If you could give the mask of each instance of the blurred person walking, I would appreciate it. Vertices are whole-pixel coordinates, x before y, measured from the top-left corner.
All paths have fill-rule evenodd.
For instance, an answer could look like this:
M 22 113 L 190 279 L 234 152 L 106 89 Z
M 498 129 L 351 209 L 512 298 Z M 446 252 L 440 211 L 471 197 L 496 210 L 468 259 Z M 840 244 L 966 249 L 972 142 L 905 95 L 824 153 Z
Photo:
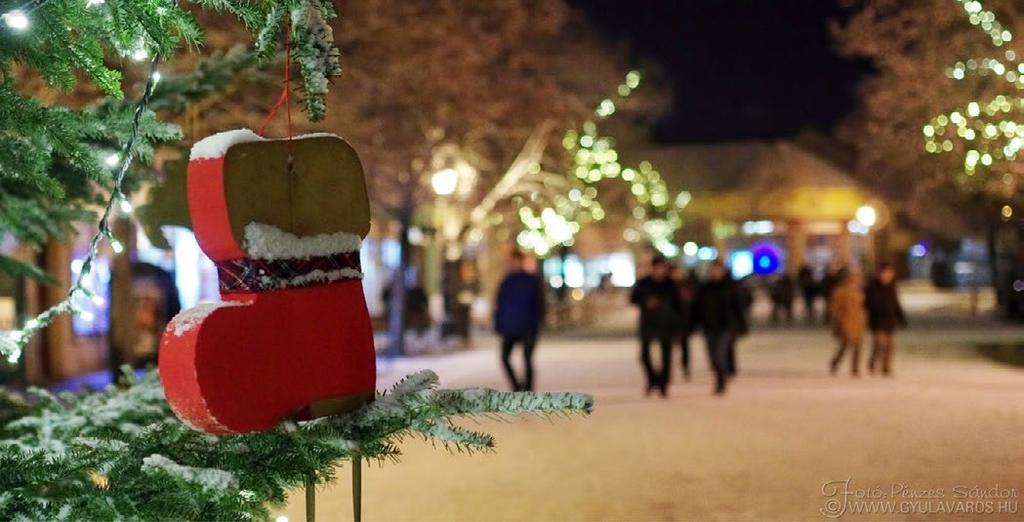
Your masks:
M 718 395 L 724 394 L 727 380 L 736 373 L 735 358 L 735 347 L 737 339 L 746 334 L 748 329 L 743 300 L 737 283 L 730 278 L 725 266 L 720 260 L 716 260 L 708 267 L 708 279 L 698 290 L 693 307 L 693 327 L 702 329 L 705 337 L 709 356 L 715 375 L 715 384 L 714 393 Z
M 748 274 L 742 278 L 734 281 L 736 289 L 739 294 L 745 316 L 749 319 L 751 316 L 752 310 L 755 303 L 756 296 L 755 292 L 758 285 L 758 280 L 754 274 Z M 726 266 L 727 276 L 729 278 L 728 269 Z
M 864 295 L 860 285 L 860 276 L 846 269 L 841 269 L 835 273 L 835 281 L 830 292 L 829 308 L 834 332 L 838 340 L 839 346 L 830 364 L 830 373 L 836 374 L 842 359 L 847 350 L 851 350 L 851 376 L 859 376 L 859 368 L 860 350 L 865 330 Z
M 795 295 L 794 282 L 792 276 L 787 273 L 783 273 L 772 282 L 769 288 L 772 304 L 772 308 L 771 317 L 774 324 L 778 325 L 784 317 L 787 324 L 791 326 L 794 320 L 793 309 L 793 303 Z
M 881 373 L 886 376 L 890 375 L 891 371 L 894 348 L 894 332 L 897 327 L 906 327 L 907 322 L 897 294 L 895 282 L 895 271 L 892 265 L 883 262 L 879 267 L 876 275 L 866 287 L 866 297 L 865 304 L 868 315 L 868 322 L 873 338 L 872 349 L 868 364 L 869 372 L 874 373 L 875 369 L 880 366 Z
M 679 296 L 675 284 L 669 276 L 669 266 L 663 257 L 657 256 L 652 259 L 650 273 L 636 282 L 631 293 L 630 302 L 639 308 L 640 359 L 647 380 L 646 395 L 657 389 L 662 397 L 666 397 L 671 373 L 671 359 L 672 341 L 678 325 Z M 660 370 L 654 367 L 651 357 L 651 345 L 656 341 L 660 344 Z
M 684 379 L 688 381 L 691 377 L 690 366 L 690 347 L 689 343 L 692 332 L 692 324 L 693 304 L 696 298 L 697 284 L 695 276 L 674 264 L 671 271 L 671 278 L 675 284 L 678 295 L 678 320 L 676 328 L 681 347 L 681 366 Z
M 818 291 L 817 285 L 811 268 L 805 264 L 799 270 L 797 276 L 797 284 L 799 285 L 803 299 L 806 320 L 808 324 L 812 324 L 816 323 L 815 302 Z
M 832 320 L 832 314 L 830 313 L 832 300 L 832 293 L 841 280 L 846 274 L 846 269 L 841 266 L 837 266 L 833 264 L 829 264 L 819 284 L 819 290 L 824 300 L 826 310 L 823 317 L 825 324 L 829 324 Z
M 534 387 L 533 353 L 544 315 L 544 297 L 540 280 L 530 269 L 533 265 L 523 252 L 514 251 L 511 257 L 509 271 L 499 287 L 494 318 L 495 328 L 501 337 L 501 355 L 504 368 L 514 391 L 532 391 Z M 524 374 L 522 380 L 518 379 L 510 360 L 515 344 L 522 344 L 524 364 Z

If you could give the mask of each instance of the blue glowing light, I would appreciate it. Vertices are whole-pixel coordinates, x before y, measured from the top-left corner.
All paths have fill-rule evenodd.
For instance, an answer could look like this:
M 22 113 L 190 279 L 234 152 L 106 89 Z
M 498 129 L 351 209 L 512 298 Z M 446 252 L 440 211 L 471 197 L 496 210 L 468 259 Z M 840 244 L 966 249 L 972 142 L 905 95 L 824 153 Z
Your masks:
M 761 275 L 768 275 L 777 272 L 781 266 L 781 253 L 776 245 L 770 243 L 758 243 L 752 248 L 751 252 L 754 264 L 753 269 L 754 273 Z

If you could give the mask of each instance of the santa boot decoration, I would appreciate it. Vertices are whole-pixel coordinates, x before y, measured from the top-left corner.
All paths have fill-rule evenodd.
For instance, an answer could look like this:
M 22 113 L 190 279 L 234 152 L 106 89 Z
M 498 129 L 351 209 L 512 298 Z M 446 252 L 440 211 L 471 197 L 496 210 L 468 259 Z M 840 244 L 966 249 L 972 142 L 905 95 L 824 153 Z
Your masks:
M 198 305 L 175 316 L 160 341 L 159 365 L 167 399 L 177 416 L 197 430 L 219 434 L 251 432 L 270 429 L 286 418 L 311 418 L 350 410 L 373 398 L 376 372 L 372 331 L 360 280 L 359 246 L 369 227 L 369 208 L 363 172 L 355 153 L 347 143 L 334 135 L 314 134 L 287 140 L 266 140 L 246 129 L 217 134 L 196 143 L 191 152 L 186 185 L 191 222 L 202 250 L 217 264 L 222 302 Z

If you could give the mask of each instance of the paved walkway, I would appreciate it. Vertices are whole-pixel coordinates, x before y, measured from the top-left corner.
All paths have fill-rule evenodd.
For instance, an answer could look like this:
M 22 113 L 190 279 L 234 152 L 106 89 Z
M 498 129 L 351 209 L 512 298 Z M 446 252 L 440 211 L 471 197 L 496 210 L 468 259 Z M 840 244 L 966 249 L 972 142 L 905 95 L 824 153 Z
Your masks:
M 673 383 L 670 399 L 644 398 L 634 342 L 620 330 L 630 315 L 604 324 L 600 336 L 586 333 L 544 340 L 538 349 L 539 385 L 542 389 L 587 391 L 595 395 L 597 410 L 588 418 L 483 422 L 473 426 L 496 434 L 499 446 L 494 454 L 454 455 L 410 438 L 404 445 L 402 463 L 374 465 L 364 472 L 364 519 L 374 520 L 824 520 L 823 508 L 846 509 L 840 520 L 1024 520 L 1024 370 L 983 357 L 974 345 L 1011 345 L 1024 339 L 1024 330 L 992 321 L 934 312 L 914 319 L 915 327 L 899 337 L 895 378 L 829 376 L 825 368 L 833 346 L 827 333 L 817 329 L 758 329 L 740 344 L 740 374 L 725 398 L 713 397 L 702 341 L 695 342 L 694 381 Z M 430 358 L 410 359 L 381 368 L 384 382 L 421 367 L 435 368 L 445 386 L 504 386 L 495 351 L 489 348 Z M 320 520 L 343 520 L 351 517 L 348 469 L 342 469 L 340 483 L 318 495 Z M 881 501 L 855 505 L 855 494 L 842 503 L 841 495 L 826 497 L 821 493 L 826 482 L 850 479 L 849 491 L 887 495 Z M 1004 493 L 1009 487 L 1016 496 L 1008 501 L 957 497 L 957 492 L 968 494 Z M 281 512 L 293 521 L 304 519 L 301 493 Z M 853 509 L 896 509 L 896 514 L 855 514 Z M 997 511 L 987 514 L 964 513 L 966 509 Z M 913 498 L 923 493 L 931 493 L 931 499 Z

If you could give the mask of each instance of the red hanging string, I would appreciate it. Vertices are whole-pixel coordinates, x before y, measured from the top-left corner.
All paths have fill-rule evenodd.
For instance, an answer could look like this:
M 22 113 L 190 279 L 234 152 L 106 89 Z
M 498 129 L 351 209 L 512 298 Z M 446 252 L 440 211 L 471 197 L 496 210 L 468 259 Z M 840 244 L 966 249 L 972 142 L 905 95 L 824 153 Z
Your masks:
M 291 150 L 291 141 L 293 137 L 293 133 L 290 98 L 291 58 L 290 19 L 286 17 L 284 32 L 284 41 L 286 56 L 282 91 L 277 100 L 270 110 L 268 114 L 261 124 L 257 132 L 261 136 L 263 136 L 267 127 L 282 104 L 286 105 L 287 119 L 287 128 L 289 144 L 289 150 Z

